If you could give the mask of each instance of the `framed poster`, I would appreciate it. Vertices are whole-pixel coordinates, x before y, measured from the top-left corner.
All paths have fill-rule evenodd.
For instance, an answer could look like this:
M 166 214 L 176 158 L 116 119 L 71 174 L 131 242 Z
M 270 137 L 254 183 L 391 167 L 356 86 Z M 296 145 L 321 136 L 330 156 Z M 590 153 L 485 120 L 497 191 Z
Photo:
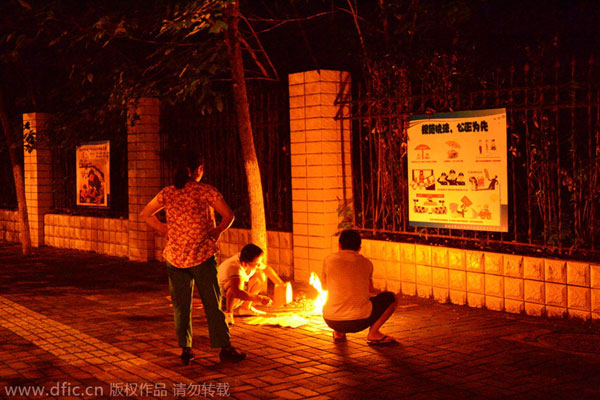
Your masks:
M 407 153 L 409 189 L 409 224 L 412 226 L 506 232 L 508 228 L 507 149 L 506 109 L 490 109 L 483 110 L 411 116 L 408 132 L 408 149 Z
M 82 144 L 76 148 L 76 204 L 79 206 L 84 206 L 104 208 L 108 208 L 110 199 L 110 141 L 99 141 Z

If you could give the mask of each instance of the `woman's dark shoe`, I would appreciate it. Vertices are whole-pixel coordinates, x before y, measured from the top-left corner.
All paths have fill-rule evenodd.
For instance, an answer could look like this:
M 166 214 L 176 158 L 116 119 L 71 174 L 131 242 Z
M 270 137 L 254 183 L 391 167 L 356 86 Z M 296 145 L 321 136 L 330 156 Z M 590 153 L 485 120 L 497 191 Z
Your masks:
M 191 362 L 195 357 L 193 353 L 189 347 L 187 347 L 182 349 L 181 359 L 184 365 L 189 365 Z
M 236 363 L 242 361 L 246 358 L 246 354 L 236 349 L 232 346 L 228 346 L 230 347 L 225 347 L 221 349 L 220 354 L 220 359 L 222 362 L 227 361 Z

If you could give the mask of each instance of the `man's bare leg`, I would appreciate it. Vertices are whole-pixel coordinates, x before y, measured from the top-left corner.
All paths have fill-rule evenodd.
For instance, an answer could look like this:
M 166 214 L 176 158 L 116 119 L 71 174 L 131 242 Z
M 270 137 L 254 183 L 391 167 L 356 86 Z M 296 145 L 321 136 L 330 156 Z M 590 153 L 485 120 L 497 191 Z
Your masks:
M 235 298 L 233 296 L 233 291 L 231 290 L 231 286 L 230 282 L 226 282 L 224 286 L 224 291 L 223 295 L 225 296 L 225 309 L 224 311 L 226 319 L 227 324 L 234 325 L 233 310 L 235 302 Z
M 369 329 L 367 336 L 367 341 L 373 341 L 380 340 L 387 336 L 380 332 L 381 326 L 389 319 L 396 309 L 398 304 L 397 299 L 392 303 L 388 307 L 380 317 Z
M 262 290 L 266 282 L 266 275 L 261 271 L 257 271 L 250 279 L 248 283 L 248 292 L 254 295 L 259 294 Z M 265 313 L 260 311 L 253 308 L 252 305 L 252 301 L 244 301 L 240 307 L 240 310 L 248 311 L 252 310 L 261 313 Z

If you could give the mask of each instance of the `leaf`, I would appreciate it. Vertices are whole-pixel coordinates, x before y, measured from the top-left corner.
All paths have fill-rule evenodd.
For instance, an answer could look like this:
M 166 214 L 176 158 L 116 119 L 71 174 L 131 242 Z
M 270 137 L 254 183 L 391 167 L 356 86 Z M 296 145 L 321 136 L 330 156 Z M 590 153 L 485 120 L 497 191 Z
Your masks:
M 227 30 L 228 26 L 226 22 L 222 20 L 217 20 L 211 27 L 209 30 L 209 33 L 216 34 L 214 33 L 219 33 L 223 31 Z
M 92 83 L 93 79 L 93 77 L 94 77 L 92 73 L 88 73 L 87 76 L 87 78 L 88 82 Z

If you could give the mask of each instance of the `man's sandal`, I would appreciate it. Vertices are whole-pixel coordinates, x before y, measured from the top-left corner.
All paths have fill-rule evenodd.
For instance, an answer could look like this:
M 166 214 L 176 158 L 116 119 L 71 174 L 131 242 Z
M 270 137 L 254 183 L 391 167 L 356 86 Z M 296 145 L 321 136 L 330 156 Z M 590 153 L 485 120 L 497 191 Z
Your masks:
M 395 338 L 392 337 L 387 335 L 384 335 L 381 339 L 373 340 L 367 340 L 367 344 L 370 346 L 386 346 L 393 345 L 398 343 Z

